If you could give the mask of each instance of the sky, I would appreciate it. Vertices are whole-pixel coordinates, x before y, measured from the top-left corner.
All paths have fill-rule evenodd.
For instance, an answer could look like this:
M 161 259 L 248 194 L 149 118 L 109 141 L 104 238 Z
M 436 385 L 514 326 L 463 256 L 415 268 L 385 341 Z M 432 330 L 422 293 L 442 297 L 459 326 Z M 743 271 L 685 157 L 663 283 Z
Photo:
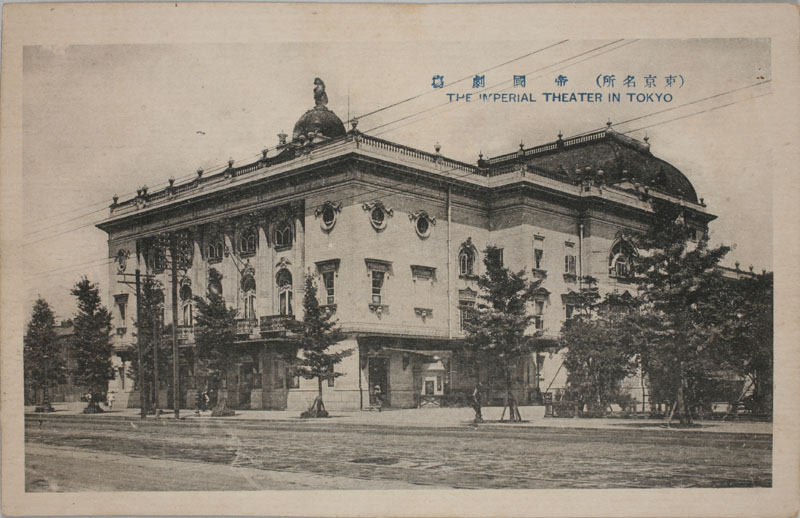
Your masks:
M 26 46 L 23 55 L 23 222 L 25 233 L 25 304 L 30 307 L 39 295 L 47 299 L 61 319 L 74 315 L 75 303 L 68 291 L 83 274 L 100 285 L 105 304 L 108 291 L 106 234 L 93 226 L 106 217 L 114 193 L 126 200 L 143 184 L 153 189 L 165 185 L 171 175 L 180 181 L 193 175 L 198 166 L 210 171 L 232 158 L 239 164 L 252 162 L 264 147 L 274 147 L 282 131 L 290 134 L 296 120 L 313 105 L 313 81 L 316 76 L 325 80 L 330 107 L 343 121 L 413 97 L 413 99 L 359 119 L 358 130 L 432 153 L 438 141 L 445 156 L 474 164 L 479 152 L 492 156 L 555 140 L 560 130 L 565 137 L 603 127 L 609 119 L 617 130 L 639 139 L 648 136 L 652 153 L 679 168 L 718 218 L 710 227 L 711 242 L 735 247 L 722 264 L 772 270 L 772 166 L 770 120 L 764 115 L 775 99 L 770 93 L 770 41 L 753 39 L 609 40 L 551 40 L 471 42 L 318 43 Z M 536 103 L 448 103 L 447 93 L 475 93 L 471 78 L 483 74 L 490 92 L 532 93 Z M 623 103 L 544 103 L 543 92 L 614 92 L 622 94 Z M 627 92 L 672 94 L 671 102 L 627 102 Z M 600 88 L 595 81 L 601 75 L 615 75 L 615 88 Z M 683 76 L 683 86 L 664 86 L 667 75 Z M 526 75 L 526 87 L 512 87 L 512 76 Z M 431 88 L 433 75 L 444 76 L 444 89 Z M 622 82 L 627 75 L 635 76 L 636 87 L 625 87 Z M 647 75 L 656 76 L 656 88 L 643 86 Z M 559 74 L 568 80 L 562 87 L 554 83 Z

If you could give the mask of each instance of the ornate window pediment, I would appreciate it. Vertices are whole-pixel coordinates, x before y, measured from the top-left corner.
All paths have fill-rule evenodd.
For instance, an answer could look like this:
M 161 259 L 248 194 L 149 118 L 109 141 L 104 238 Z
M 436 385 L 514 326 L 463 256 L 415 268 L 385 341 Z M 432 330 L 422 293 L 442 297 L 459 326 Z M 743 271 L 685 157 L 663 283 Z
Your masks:
M 469 288 L 465 288 L 467 289 L 462 289 L 458 290 L 459 295 L 459 299 L 470 300 L 474 300 L 477 298 L 478 292 Z
M 332 259 L 321 261 L 317 261 L 315 264 L 319 272 L 322 273 L 329 271 L 338 271 L 340 262 L 340 259 Z
M 369 271 L 378 271 L 388 273 L 392 273 L 392 262 L 378 259 L 365 258 L 365 263 Z
M 415 281 L 419 279 L 422 280 L 436 280 L 436 268 L 427 266 L 417 265 L 411 265 L 412 277 Z

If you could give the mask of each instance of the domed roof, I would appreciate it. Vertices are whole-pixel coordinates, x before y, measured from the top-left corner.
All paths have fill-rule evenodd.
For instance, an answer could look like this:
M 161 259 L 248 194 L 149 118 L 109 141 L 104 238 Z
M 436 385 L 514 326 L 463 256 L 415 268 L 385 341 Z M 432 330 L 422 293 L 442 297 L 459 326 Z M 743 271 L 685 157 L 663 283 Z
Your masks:
M 315 132 L 329 138 L 334 138 L 346 135 L 346 130 L 344 124 L 336 114 L 322 105 L 318 105 L 303 114 L 296 123 L 293 130 L 293 139 L 297 139 L 302 135 L 307 136 L 311 132 Z

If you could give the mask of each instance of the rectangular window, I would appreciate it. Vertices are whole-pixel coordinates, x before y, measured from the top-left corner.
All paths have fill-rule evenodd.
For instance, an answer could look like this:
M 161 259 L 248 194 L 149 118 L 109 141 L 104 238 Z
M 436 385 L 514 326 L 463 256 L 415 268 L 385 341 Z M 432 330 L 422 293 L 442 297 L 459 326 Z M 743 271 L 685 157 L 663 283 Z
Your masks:
M 332 388 L 333 387 L 335 386 L 335 378 L 332 376 L 327 379 L 327 386 Z M 331 367 L 331 372 L 335 372 L 334 367 Z
M 575 253 L 574 244 L 570 242 L 565 242 L 565 274 L 576 275 L 576 258 Z
M 534 269 L 543 269 L 544 240 L 544 238 L 540 236 L 534 236 Z
M 245 296 L 244 305 L 244 315 L 245 319 L 252 320 L 256 319 L 255 306 L 255 294 L 249 294 Z
M 471 307 L 472 309 L 475 305 L 475 301 L 469 300 L 459 300 L 460 324 L 460 329 L 464 331 L 465 325 L 465 320 Z
M 121 301 L 118 305 L 119 311 L 119 323 L 118 327 L 126 327 L 126 303 L 122 302 Z
M 384 284 L 385 272 L 381 271 L 371 271 L 372 285 L 372 296 L 371 300 L 373 304 L 383 304 L 383 286 Z
M 293 295 L 291 289 L 284 289 L 279 295 L 279 306 L 280 314 L 284 316 L 288 316 L 293 315 L 293 311 L 292 302 Z
M 492 258 L 497 260 L 500 266 L 504 265 L 503 248 L 497 248 L 493 250 L 492 251 Z
M 544 300 L 534 300 L 534 306 L 535 326 L 537 330 L 543 329 L 543 322 Z
M 567 304 L 566 307 L 566 318 L 569 319 L 573 317 L 574 313 L 575 306 L 572 304 Z
M 322 273 L 324 288 L 325 288 L 326 302 L 327 305 L 333 305 L 335 302 L 335 278 L 334 271 L 327 271 Z
M 192 326 L 193 324 L 192 304 L 188 303 L 183 306 L 183 326 Z

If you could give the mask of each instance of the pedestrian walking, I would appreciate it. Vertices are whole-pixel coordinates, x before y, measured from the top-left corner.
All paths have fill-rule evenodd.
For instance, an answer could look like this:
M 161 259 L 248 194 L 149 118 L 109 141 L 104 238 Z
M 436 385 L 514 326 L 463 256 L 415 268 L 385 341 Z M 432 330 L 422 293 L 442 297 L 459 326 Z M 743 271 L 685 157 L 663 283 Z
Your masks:
M 107 405 L 109 409 L 109 410 L 113 409 L 113 405 L 115 401 L 115 393 L 113 392 L 109 392 L 107 396 Z
M 378 411 L 381 412 L 382 410 L 382 397 L 383 399 L 382 391 L 380 385 L 376 385 L 375 384 L 373 393 L 374 397 L 375 405 L 376 406 Z
M 473 408 L 475 413 L 474 423 L 483 423 L 481 405 L 482 407 L 482 392 L 483 386 L 479 381 L 473 392 L 472 397 Z

